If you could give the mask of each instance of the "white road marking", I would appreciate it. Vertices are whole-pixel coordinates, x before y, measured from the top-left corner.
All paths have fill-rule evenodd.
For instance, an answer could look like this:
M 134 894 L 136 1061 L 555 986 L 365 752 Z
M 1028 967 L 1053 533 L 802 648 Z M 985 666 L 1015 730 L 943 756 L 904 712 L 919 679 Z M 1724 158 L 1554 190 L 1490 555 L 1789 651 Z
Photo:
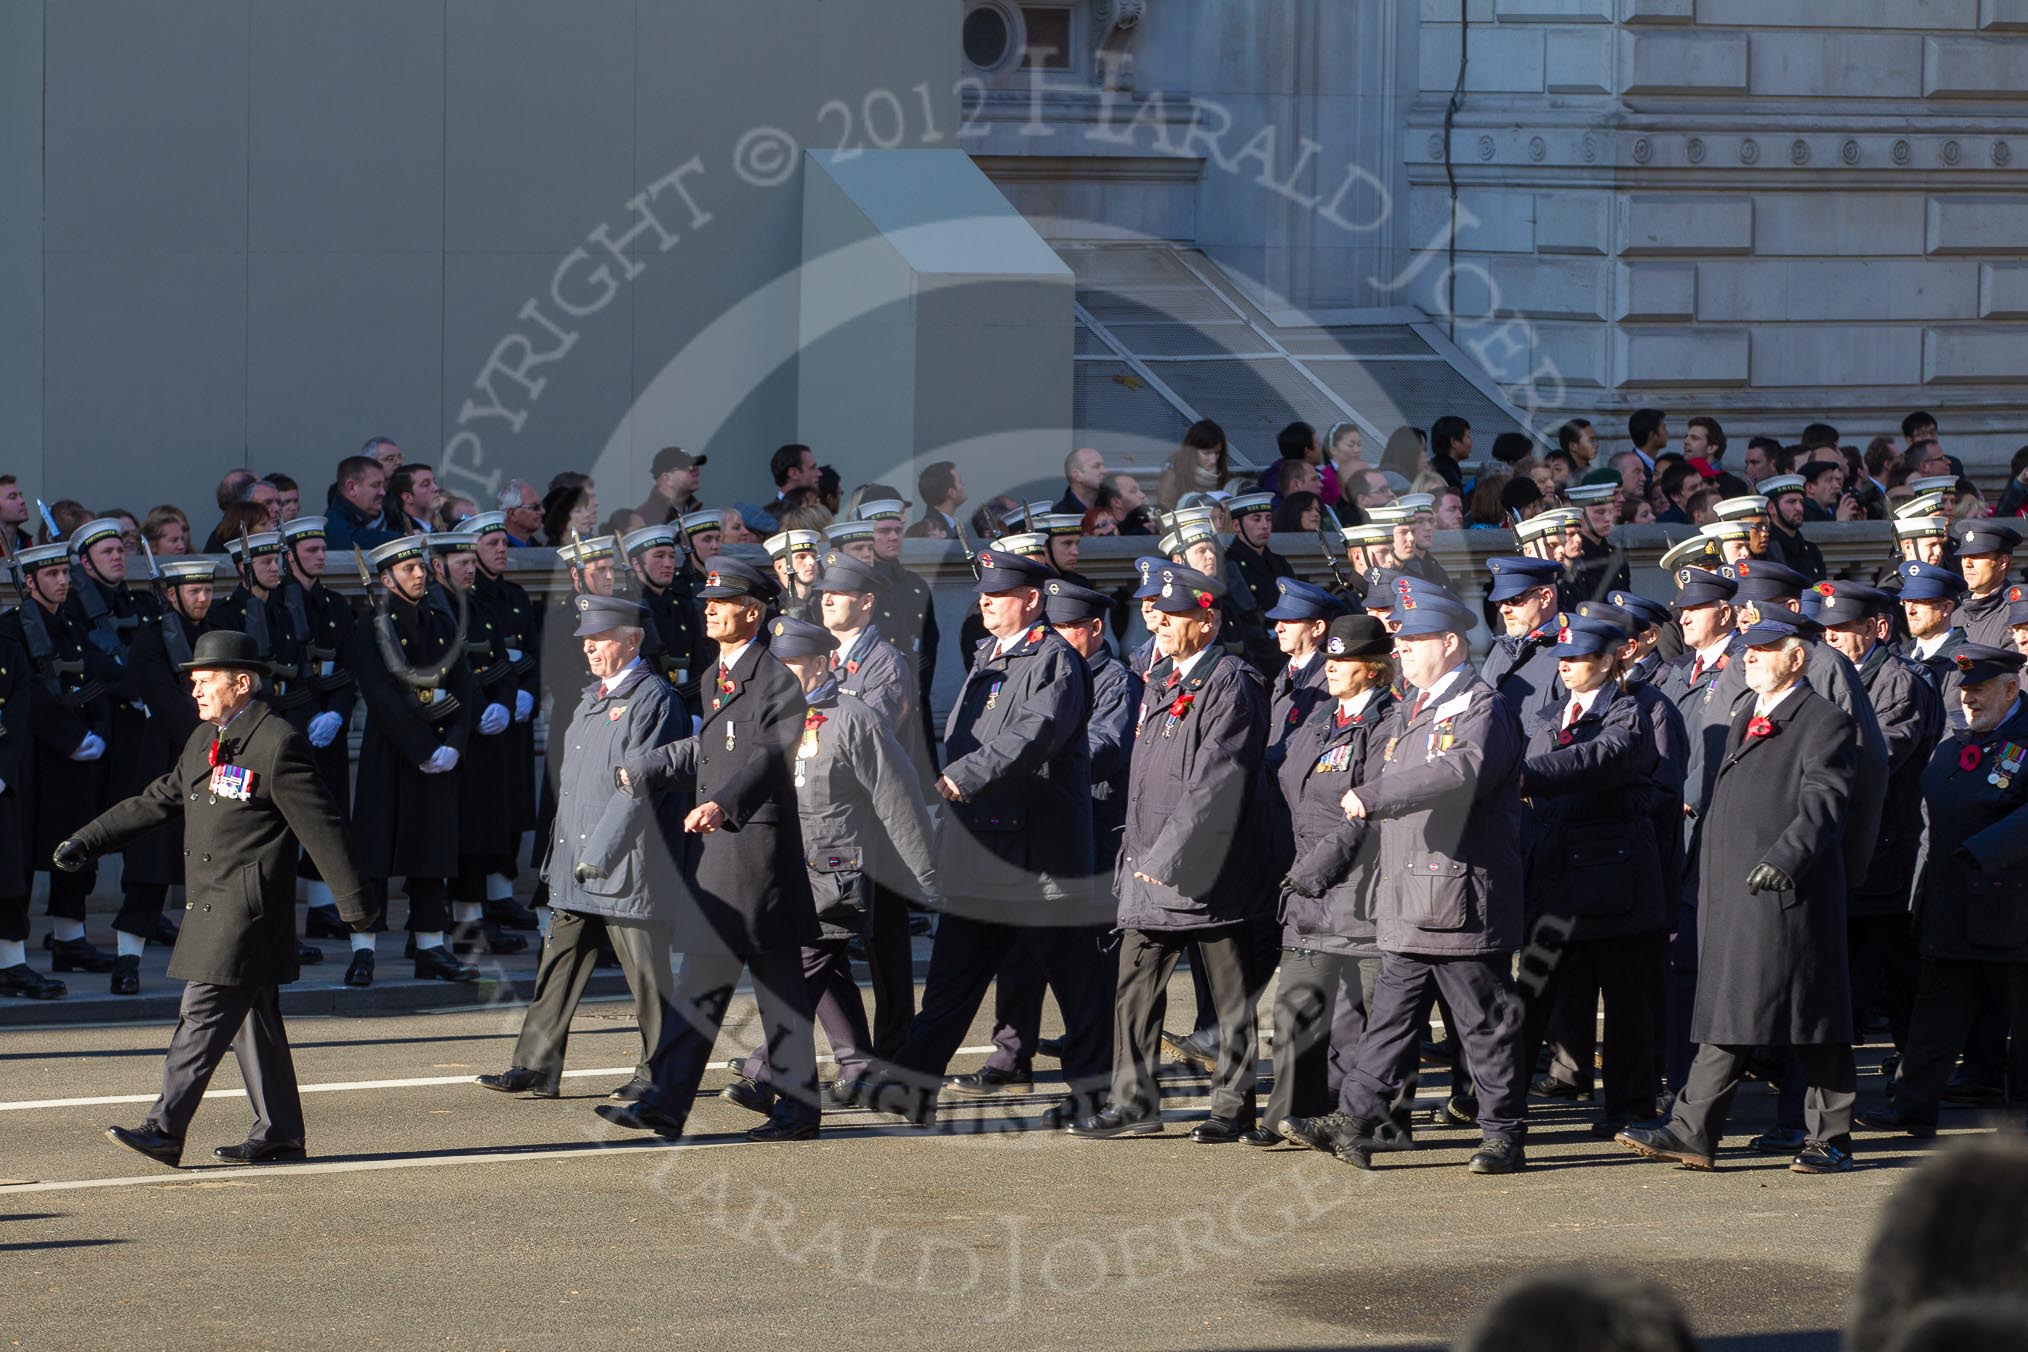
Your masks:
M 316 1162 L 245 1167 L 198 1167 L 137 1176 L 0 1185 L 0 1196 L 69 1190 L 204 1183 L 285 1176 L 383 1171 L 387 1170 L 583 1158 L 675 1150 L 696 1151 L 749 1143 L 738 1137 L 726 1141 L 670 1142 L 649 1137 L 581 1146 L 436 1155 L 414 1158 Z
M 348 1092 L 468 1084 L 473 1083 L 474 1075 L 458 1075 L 306 1084 L 298 1086 L 301 1094 Z M 0 1102 L 0 1111 L 18 1111 L 153 1103 L 159 1096 L 154 1093 Z M 629 1066 L 564 1070 L 563 1078 L 630 1076 L 635 1067 Z M 205 1100 L 246 1098 L 246 1090 L 239 1088 L 208 1090 Z M 960 1047 L 958 1054 L 988 1054 L 996 1049 L 989 1044 L 984 1046 Z M 817 1057 L 820 1063 L 835 1061 L 829 1054 Z

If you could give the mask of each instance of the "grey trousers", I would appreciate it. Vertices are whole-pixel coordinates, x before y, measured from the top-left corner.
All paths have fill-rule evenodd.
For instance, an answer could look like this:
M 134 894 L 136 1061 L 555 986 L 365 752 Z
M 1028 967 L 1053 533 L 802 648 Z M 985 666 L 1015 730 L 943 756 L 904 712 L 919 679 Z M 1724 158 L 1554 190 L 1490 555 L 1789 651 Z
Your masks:
M 177 1024 L 165 1058 L 162 1093 L 147 1115 L 165 1134 L 183 1139 L 215 1071 L 229 1047 L 235 1056 L 254 1112 L 254 1121 L 246 1139 L 258 1143 L 301 1143 L 304 1139 L 303 1115 L 291 1054 L 279 1008 L 278 987 L 271 985 L 217 985 L 190 981 L 184 991 Z
M 539 1073 L 545 1088 L 555 1090 L 560 1082 L 571 1021 L 597 964 L 601 936 L 610 941 L 634 999 L 642 1047 L 634 1075 L 647 1080 L 651 1055 L 661 1040 L 664 1019 L 674 986 L 668 937 L 658 925 L 611 920 L 605 917 L 554 909 L 549 934 L 542 949 L 535 986 L 515 1048 L 512 1065 Z
M 1736 1090 L 1742 1081 L 1756 1047 L 1700 1044 L 1691 1063 L 1687 1078 L 1675 1101 L 1671 1124 L 1679 1140 L 1708 1154 L 1716 1150 Z M 1809 1084 L 1804 1106 L 1804 1128 L 1810 1140 L 1848 1147 L 1856 1095 L 1856 1072 L 1850 1044 L 1800 1044 L 1788 1048 Z

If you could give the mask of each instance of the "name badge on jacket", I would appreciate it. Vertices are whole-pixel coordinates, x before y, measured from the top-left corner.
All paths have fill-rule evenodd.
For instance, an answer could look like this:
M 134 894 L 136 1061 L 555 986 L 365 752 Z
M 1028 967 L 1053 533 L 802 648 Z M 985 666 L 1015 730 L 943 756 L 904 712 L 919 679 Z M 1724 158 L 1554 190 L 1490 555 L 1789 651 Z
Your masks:
M 245 767 L 233 765 L 221 765 L 213 768 L 209 788 L 211 794 L 216 797 L 247 801 L 251 799 L 254 777 L 253 772 Z

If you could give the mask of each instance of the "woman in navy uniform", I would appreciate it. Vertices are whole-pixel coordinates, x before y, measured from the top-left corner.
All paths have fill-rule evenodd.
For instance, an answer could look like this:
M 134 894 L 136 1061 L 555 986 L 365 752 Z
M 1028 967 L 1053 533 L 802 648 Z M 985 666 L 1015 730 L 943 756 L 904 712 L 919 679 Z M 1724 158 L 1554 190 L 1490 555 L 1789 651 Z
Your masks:
M 1267 704 L 1259 673 L 1219 644 L 1225 583 L 1187 567 L 1163 569 L 1158 638 L 1174 665 L 1171 679 L 1142 707 L 1129 774 L 1126 821 L 1115 882 L 1122 942 L 1114 1017 L 1112 1084 L 1106 1106 L 1068 1129 L 1076 1137 L 1103 1138 L 1160 1133 L 1162 1127 L 1156 1069 L 1167 984 L 1185 945 L 1195 942 L 1217 1012 L 1221 1048 L 1211 1087 L 1210 1116 L 1191 1133 L 1201 1143 L 1234 1142 L 1255 1128 L 1254 1062 L 1257 1044 L 1248 925 L 1264 904 Z
M 1341 803 L 1348 789 L 1370 776 L 1398 701 L 1393 693 L 1392 639 L 1377 619 L 1361 614 L 1335 617 L 1328 626 L 1321 659 L 1329 702 L 1289 737 L 1277 781 L 1292 818 L 1294 859 L 1281 885 L 1282 952 L 1274 1008 L 1273 1085 L 1265 1121 L 1276 1124 L 1330 1113 L 1363 1032 L 1380 961 L 1374 918 L 1379 879 L 1378 836 L 1365 821 L 1348 821 Z M 1404 1090 L 1403 1107 L 1414 1090 Z
M 1656 839 L 1653 808 L 1658 799 L 1680 803 L 1680 783 L 1673 793 L 1664 784 L 1657 738 L 1637 695 L 1624 685 L 1626 632 L 1618 623 L 1581 615 L 1565 617 L 1552 652 L 1560 668 L 1554 703 L 1540 707 L 1528 725 L 1529 740 L 1522 776 L 1529 952 L 1519 974 L 1528 1002 L 1522 1042 L 1523 1064 L 1532 1065 L 1563 991 L 1580 975 L 1594 979 L 1605 1003 L 1604 1059 L 1606 1102 L 1595 1134 L 1609 1138 L 1629 1122 L 1650 1120 L 1660 1085 L 1658 1028 L 1666 949 L 1666 910 L 1662 851 Z M 1588 1026 L 1596 997 L 1575 1006 Z M 1588 1029 L 1574 1044 L 1588 1054 L 1592 1041 Z
M 1985 1004 L 1997 1002 L 2006 1010 L 2013 1035 L 2006 1059 L 2011 1105 L 2019 1113 L 2028 1102 L 2028 868 L 2028 707 L 2021 698 L 2022 654 L 2010 648 L 1965 644 L 1954 657 L 1968 727 L 1941 739 L 1921 778 L 1927 832 L 1915 890 L 1915 926 L 1920 965 L 1905 1052 L 1883 1105 L 1858 1116 L 1859 1126 L 1925 1137 L 1935 1134 L 1939 1103 L 1956 1061 Z

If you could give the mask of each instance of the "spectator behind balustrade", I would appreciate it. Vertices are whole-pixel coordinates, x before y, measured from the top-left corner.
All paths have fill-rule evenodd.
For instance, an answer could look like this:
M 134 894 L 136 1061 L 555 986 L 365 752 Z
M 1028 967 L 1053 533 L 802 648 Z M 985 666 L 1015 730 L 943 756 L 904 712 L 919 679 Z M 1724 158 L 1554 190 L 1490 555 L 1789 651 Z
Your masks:
M 578 537 L 588 539 L 595 535 L 599 516 L 596 486 L 590 476 L 574 471 L 565 471 L 553 477 L 542 504 L 544 542 L 552 547 L 570 544 L 573 531 Z
M 298 518 L 301 513 L 301 498 L 300 485 L 291 477 L 278 471 L 263 476 L 263 481 L 273 487 L 277 493 L 276 512 L 276 526 Z
M 45 544 L 68 538 L 71 531 L 86 521 L 93 519 L 94 514 L 76 499 L 61 498 L 49 505 L 49 514 L 54 519 L 57 533 L 51 538 L 47 524 L 39 534 L 39 542 Z
M 188 555 L 191 551 L 191 535 L 187 517 L 180 508 L 172 504 L 162 504 L 151 508 L 141 525 L 141 532 L 158 558 Z
M 347 551 L 356 546 L 363 551 L 395 539 L 395 533 L 385 528 L 382 519 L 386 495 L 386 472 L 379 460 L 369 455 L 357 455 L 340 460 L 334 475 L 335 482 L 327 497 L 326 520 L 326 541 L 328 550 Z
M 1216 422 L 1206 419 L 1193 424 L 1185 432 L 1182 443 L 1171 455 L 1158 480 L 1156 497 L 1163 510 L 1173 510 L 1182 497 L 1191 492 L 1206 492 L 1221 489 L 1230 475 L 1228 442 L 1222 428 Z
M 1398 475 L 1404 482 L 1411 482 L 1428 468 L 1427 453 L 1427 437 L 1422 429 L 1411 426 L 1401 426 L 1391 433 L 1383 449 L 1377 468 L 1381 471 Z

